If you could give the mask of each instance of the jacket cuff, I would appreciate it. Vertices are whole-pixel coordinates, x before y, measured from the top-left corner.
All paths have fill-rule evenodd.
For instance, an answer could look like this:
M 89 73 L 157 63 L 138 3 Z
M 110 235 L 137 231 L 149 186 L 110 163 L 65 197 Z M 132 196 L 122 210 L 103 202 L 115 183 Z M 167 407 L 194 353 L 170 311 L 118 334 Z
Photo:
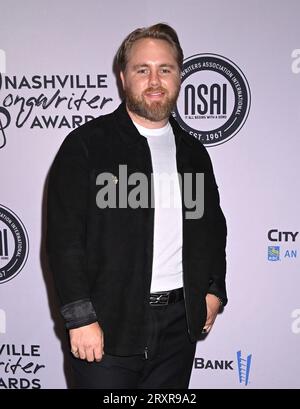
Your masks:
M 223 291 L 219 288 L 217 286 L 214 281 L 211 281 L 210 285 L 208 289 L 207 293 L 215 295 L 219 300 L 220 302 L 221 307 L 224 308 L 228 301 L 226 292 L 225 287 Z
M 66 328 L 69 329 L 77 328 L 82 326 L 90 324 L 97 321 L 97 316 L 93 306 L 89 299 L 83 299 L 64 305 L 60 310 L 62 315 L 65 321 Z

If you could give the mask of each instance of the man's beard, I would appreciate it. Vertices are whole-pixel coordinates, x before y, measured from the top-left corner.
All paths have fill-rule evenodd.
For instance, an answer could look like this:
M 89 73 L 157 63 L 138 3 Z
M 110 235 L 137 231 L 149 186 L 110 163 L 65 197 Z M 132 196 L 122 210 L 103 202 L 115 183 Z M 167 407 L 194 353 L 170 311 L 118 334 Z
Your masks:
M 126 103 L 129 110 L 139 116 L 147 119 L 154 122 L 158 122 L 164 120 L 170 116 L 171 112 L 175 105 L 180 91 L 180 87 L 179 85 L 174 94 L 170 97 L 166 89 L 162 88 L 149 88 L 145 90 L 141 96 L 137 96 L 132 93 L 128 89 L 126 92 Z M 165 96 L 163 101 L 154 101 L 147 103 L 144 94 L 153 92 L 163 92 Z

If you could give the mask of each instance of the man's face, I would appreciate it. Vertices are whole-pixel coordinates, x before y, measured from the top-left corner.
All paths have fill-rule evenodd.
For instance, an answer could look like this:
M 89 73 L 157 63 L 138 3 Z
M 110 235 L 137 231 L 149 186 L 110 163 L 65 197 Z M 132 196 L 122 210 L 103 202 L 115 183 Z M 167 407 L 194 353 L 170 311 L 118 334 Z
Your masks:
M 121 78 L 126 97 L 127 108 L 133 119 L 138 123 L 147 127 L 159 127 L 165 124 L 177 100 L 180 88 L 180 73 L 176 58 L 175 51 L 167 41 L 156 39 L 140 39 L 135 42 L 129 52 L 127 65 L 125 71 L 121 73 Z

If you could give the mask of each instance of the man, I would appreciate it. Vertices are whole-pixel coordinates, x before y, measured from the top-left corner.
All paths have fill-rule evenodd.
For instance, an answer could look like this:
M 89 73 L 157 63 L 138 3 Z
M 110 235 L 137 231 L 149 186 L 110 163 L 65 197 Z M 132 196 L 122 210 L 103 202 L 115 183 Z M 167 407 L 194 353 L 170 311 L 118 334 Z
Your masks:
M 158 24 L 147 28 L 137 29 L 124 40 L 117 54 L 125 100 L 114 113 L 98 118 L 78 128 L 69 135 L 61 146 L 50 173 L 48 196 L 48 252 L 61 305 L 61 311 L 69 331 L 73 365 L 78 387 L 91 388 L 188 388 L 196 344 L 202 333 L 210 330 L 220 309 L 227 301 L 225 286 L 225 256 L 226 226 L 224 217 L 219 205 L 219 196 L 209 156 L 201 143 L 183 131 L 170 115 L 180 91 L 180 77 L 183 55 L 176 32 L 167 24 Z M 162 174 L 177 175 L 169 184 L 159 182 Z M 199 196 L 204 203 L 204 213 L 199 211 Z M 204 174 L 204 189 L 199 182 Z M 189 202 L 195 206 L 194 215 Z

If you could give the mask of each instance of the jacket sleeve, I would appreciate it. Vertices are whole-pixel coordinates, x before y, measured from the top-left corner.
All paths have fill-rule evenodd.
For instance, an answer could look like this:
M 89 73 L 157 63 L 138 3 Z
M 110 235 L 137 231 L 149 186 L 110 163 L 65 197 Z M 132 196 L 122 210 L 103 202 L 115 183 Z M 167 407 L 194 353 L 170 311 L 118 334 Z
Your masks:
M 208 170 L 205 181 L 205 195 L 209 195 L 210 231 L 210 242 L 213 250 L 212 252 L 213 256 L 211 264 L 208 293 L 216 295 L 222 301 L 222 306 L 226 305 L 228 300 L 227 297 L 225 277 L 226 277 L 226 247 L 227 229 L 226 220 L 220 206 L 220 200 L 218 188 L 215 178 L 211 161 L 206 150 L 207 160 L 207 168 Z
M 213 226 L 213 233 L 214 237 L 213 244 L 213 252 L 214 256 L 212 261 L 212 265 L 210 277 L 208 293 L 216 295 L 221 301 L 223 307 L 228 303 L 225 280 L 226 272 L 226 251 L 225 253 L 227 231 L 226 222 L 225 218 L 222 211 L 220 207 L 216 210 L 215 218 Z
M 87 150 L 79 135 L 76 131 L 68 135 L 57 154 L 50 171 L 48 184 L 47 223 L 47 248 L 50 266 L 54 276 L 54 280 L 61 306 L 61 312 L 65 320 L 68 329 L 86 325 L 98 320 L 90 299 L 90 294 L 86 268 L 86 224 L 88 201 L 88 186 L 89 181 L 88 158 Z

